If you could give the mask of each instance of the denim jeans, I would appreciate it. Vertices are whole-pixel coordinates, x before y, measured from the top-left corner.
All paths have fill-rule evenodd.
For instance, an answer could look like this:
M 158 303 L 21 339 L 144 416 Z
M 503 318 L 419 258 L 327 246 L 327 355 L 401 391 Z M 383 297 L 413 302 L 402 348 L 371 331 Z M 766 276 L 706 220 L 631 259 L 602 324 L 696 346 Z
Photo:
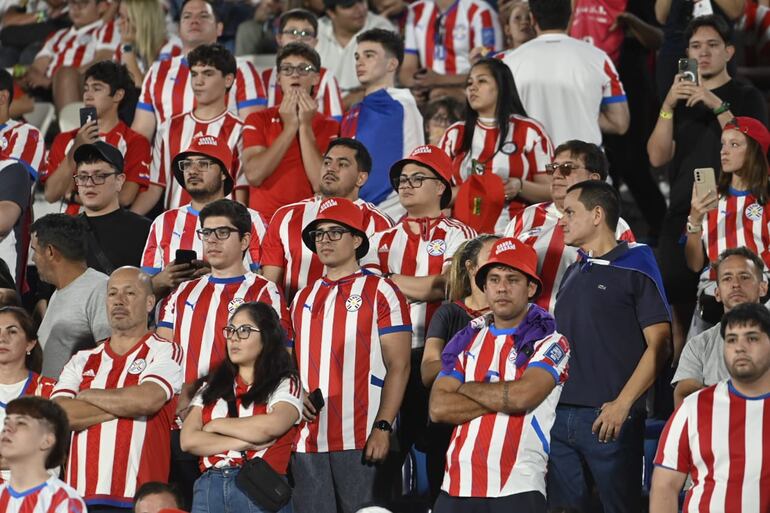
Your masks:
M 193 494 L 193 503 L 191 513 L 264 513 L 268 511 L 253 503 L 236 485 L 236 477 L 241 468 L 227 468 L 223 469 L 209 469 L 195 482 Z M 282 509 L 278 513 L 292 513 L 291 502 Z
M 632 411 L 621 429 L 620 436 L 613 442 L 601 443 L 591 429 L 600 412 L 598 408 L 563 406 L 557 406 L 555 422 L 551 430 L 551 445 L 549 457 L 547 479 L 547 494 L 549 510 L 564 508 L 587 513 L 594 510 L 590 505 L 590 493 L 589 482 L 594 482 L 605 513 L 633 513 L 640 512 L 645 414 L 644 410 Z

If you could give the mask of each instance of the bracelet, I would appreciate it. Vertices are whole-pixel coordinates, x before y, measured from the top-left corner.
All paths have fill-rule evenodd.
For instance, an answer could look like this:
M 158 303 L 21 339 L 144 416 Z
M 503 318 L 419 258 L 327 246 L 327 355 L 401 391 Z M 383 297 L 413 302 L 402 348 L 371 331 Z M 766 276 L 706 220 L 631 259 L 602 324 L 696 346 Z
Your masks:
M 663 119 L 673 119 L 674 115 L 673 116 L 673 112 L 668 112 L 662 109 L 661 109 L 659 113 L 659 117 Z
M 729 111 L 730 107 L 730 103 L 726 101 L 724 101 L 720 106 L 714 109 L 713 110 L 714 115 L 718 116 L 725 112 Z

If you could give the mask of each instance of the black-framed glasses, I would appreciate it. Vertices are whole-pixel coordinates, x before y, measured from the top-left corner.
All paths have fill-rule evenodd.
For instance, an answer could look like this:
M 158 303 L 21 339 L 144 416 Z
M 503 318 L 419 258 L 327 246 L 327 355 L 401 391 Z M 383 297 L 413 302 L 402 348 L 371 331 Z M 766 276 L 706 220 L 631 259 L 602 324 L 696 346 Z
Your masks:
M 77 174 L 72 178 L 78 186 L 83 186 L 88 185 L 89 181 L 94 185 L 103 185 L 108 177 L 118 175 L 118 172 L 112 172 L 110 173 L 96 173 L 92 175 L 84 174 Z
M 232 325 L 228 325 L 222 328 L 222 333 L 226 340 L 232 338 L 233 334 L 236 334 L 237 338 L 241 340 L 247 339 L 252 332 L 261 332 L 261 329 L 248 325 L 243 325 L 236 327 Z
M 203 171 L 208 171 L 216 162 L 212 160 L 208 159 L 185 159 L 178 162 L 179 169 L 184 172 L 190 170 L 194 166 Z
M 307 76 L 309 73 L 318 71 L 313 65 L 309 64 L 303 64 L 295 66 L 288 64 L 282 64 L 278 69 L 281 74 L 288 77 L 294 75 L 295 71 L 299 76 Z
M 200 240 L 206 241 L 210 240 L 213 233 L 217 240 L 224 240 L 228 239 L 233 232 L 239 232 L 239 230 L 231 227 L 225 226 L 210 228 L 205 228 L 196 230 L 197 235 Z
M 585 169 L 592 173 L 596 172 L 583 166 L 568 162 L 559 164 L 559 163 L 546 164 L 545 168 L 547 175 L 553 175 L 558 169 L 563 177 L 568 177 L 574 170 L 581 169 Z
M 407 176 L 402 175 L 398 177 L 399 178 L 392 183 L 393 187 L 397 189 L 408 186 L 411 188 L 421 188 L 425 180 L 436 180 L 440 181 L 439 178 L 421 175 L 417 175 Z
M 291 36 L 303 40 L 308 40 L 313 38 L 317 35 L 312 31 L 302 30 L 293 29 L 291 30 L 283 30 L 280 34 L 287 36 Z
M 350 231 L 342 228 L 333 228 L 326 230 L 311 230 L 310 235 L 316 243 L 322 242 L 326 236 L 329 241 L 339 241 L 345 233 L 350 233 Z

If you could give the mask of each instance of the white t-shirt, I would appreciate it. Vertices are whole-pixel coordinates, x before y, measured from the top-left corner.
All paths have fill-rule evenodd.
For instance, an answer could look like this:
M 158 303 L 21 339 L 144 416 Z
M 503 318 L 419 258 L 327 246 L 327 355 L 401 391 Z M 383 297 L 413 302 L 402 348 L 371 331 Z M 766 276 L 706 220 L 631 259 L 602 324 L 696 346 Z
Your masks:
M 586 42 L 575 39 L 565 34 L 544 34 L 507 53 L 502 61 L 511 68 L 519 94 L 529 117 L 543 124 L 555 147 L 571 139 L 576 139 L 601 145 L 602 139 L 598 119 L 602 105 L 626 101 L 625 93 L 614 65 L 606 53 Z

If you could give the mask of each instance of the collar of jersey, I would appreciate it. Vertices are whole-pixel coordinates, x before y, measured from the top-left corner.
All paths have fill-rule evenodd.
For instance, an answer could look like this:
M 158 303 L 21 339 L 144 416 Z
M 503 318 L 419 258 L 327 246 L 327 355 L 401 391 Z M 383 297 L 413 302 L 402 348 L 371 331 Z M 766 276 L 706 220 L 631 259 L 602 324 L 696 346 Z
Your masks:
M 732 380 L 728 380 L 728 388 L 729 392 L 743 399 L 748 400 L 765 400 L 770 398 L 770 393 L 757 396 L 747 396 L 742 393 L 735 388 L 733 384 Z
M 337 280 L 330 280 L 326 275 L 322 279 L 322 285 L 332 287 L 352 280 L 357 278 L 361 276 L 373 275 L 374 273 L 368 270 L 362 268 L 350 275 L 344 277 Z
M 731 196 L 742 197 L 743 197 L 747 196 L 751 194 L 751 191 L 734 189 L 732 186 L 728 187 L 728 191 Z
M 13 498 L 21 498 L 32 494 L 38 491 L 47 486 L 48 482 L 47 480 L 39 485 L 24 491 L 20 492 L 12 488 L 10 484 L 7 487 L 10 494 Z
M 200 211 L 193 209 L 191 205 L 188 205 L 187 207 L 188 213 L 189 213 L 197 217 L 199 216 L 200 212 Z
M 493 323 L 488 327 L 491 334 L 495 336 L 508 335 L 514 335 L 517 331 L 517 327 L 515 327 L 504 329 L 500 329 L 495 327 Z
M 226 278 L 217 278 L 210 275 L 208 279 L 209 283 L 218 284 L 227 284 L 236 283 L 245 280 L 247 276 L 243 275 Z

